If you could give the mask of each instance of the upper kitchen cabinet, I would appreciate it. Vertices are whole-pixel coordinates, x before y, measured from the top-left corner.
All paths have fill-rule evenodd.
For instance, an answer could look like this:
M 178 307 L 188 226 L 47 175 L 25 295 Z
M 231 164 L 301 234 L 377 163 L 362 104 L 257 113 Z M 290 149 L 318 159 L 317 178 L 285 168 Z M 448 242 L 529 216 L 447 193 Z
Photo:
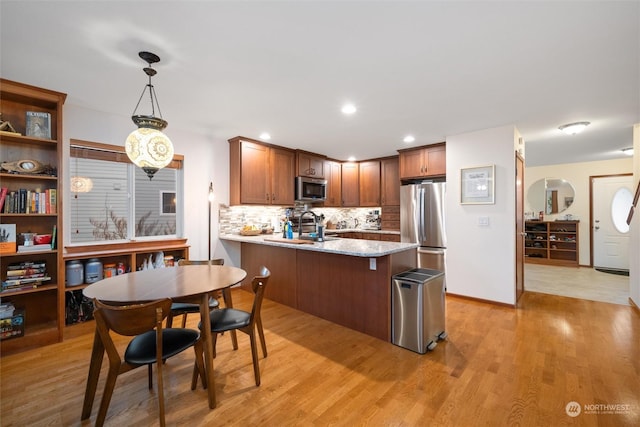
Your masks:
M 343 163 L 341 167 L 341 189 L 342 207 L 356 207 L 360 206 L 359 187 L 359 163 Z
M 359 206 L 364 207 L 375 207 L 380 206 L 380 161 L 370 161 L 360 162 L 359 167 L 359 198 L 360 202 Z
M 295 157 L 295 151 L 265 144 L 244 137 L 236 137 L 229 140 L 230 146 L 230 204 L 290 205 L 294 205 Z
M 394 157 L 381 160 L 381 206 L 400 206 L 400 188 L 399 165 L 399 157 Z
M 445 142 L 412 149 L 403 150 L 399 150 L 400 179 L 409 179 L 429 177 L 442 176 L 446 175 L 446 147 Z
M 320 155 L 308 152 L 297 150 L 296 153 L 296 158 L 297 176 L 301 176 L 315 178 L 325 178 L 325 172 L 324 167 L 326 158 Z
M 324 164 L 324 169 L 326 174 L 327 186 L 326 199 L 324 203 L 324 207 L 341 207 L 341 197 L 342 193 L 341 188 L 342 183 L 341 174 L 342 172 L 341 163 L 334 161 L 326 160 Z

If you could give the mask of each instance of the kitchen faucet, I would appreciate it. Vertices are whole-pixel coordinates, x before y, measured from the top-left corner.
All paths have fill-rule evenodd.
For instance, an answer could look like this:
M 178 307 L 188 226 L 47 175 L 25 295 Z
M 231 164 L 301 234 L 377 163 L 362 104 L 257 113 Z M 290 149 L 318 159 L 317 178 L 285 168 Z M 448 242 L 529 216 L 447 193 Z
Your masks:
M 322 219 L 325 215 L 317 215 L 313 212 L 310 210 L 305 210 L 305 211 L 301 213 L 299 217 L 298 230 L 298 238 L 302 237 L 302 229 L 303 224 L 302 220 L 304 215 L 308 213 L 312 215 L 314 219 L 314 226 L 317 233 L 317 230 L 318 220 Z

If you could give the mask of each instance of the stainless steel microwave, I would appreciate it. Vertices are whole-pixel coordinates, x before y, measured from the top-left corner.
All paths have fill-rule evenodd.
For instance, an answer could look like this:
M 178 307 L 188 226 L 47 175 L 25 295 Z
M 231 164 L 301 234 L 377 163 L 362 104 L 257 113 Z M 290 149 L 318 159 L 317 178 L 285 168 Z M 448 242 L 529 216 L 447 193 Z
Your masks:
M 326 200 L 326 193 L 327 181 L 323 179 L 304 177 L 296 177 L 295 196 L 296 201 L 321 202 Z

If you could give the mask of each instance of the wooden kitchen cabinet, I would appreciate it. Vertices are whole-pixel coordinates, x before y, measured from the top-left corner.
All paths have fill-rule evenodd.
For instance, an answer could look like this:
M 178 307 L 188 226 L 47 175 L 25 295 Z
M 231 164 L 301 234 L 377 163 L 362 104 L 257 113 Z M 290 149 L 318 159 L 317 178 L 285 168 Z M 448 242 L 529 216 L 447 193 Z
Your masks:
M 324 168 L 325 164 L 325 158 L 320 155 L 308 152 L 297 150 L 296 153 L 296 158 L 297 176 L 302 176 L 314 178 L 325 178 L 325 172 Z
M 229 140 L 230 146 L 230 204 L 289 205 L 294 204 L 295 158 L 295 151 L 283 148 L 272 146 L 247 138 L 236 137 Z
M 341 195 L 342 201 L 341 205 L 344 207 L 358 207 L 360 202 L 359 191 L 359 163 L 343 163 L 341 169 Z
M 411 179 L 446 175 L 446 148 L 445 143 L 440 143 L 413 149 L 403 150 L 399 150 L 399 161 L 400 179 Z
M 364 207 L 375 207 L 380 206 L 380 161 L 367 161 L 359 163 L 359 206 Z
M 399 156 L 381 160 L 381 206 L 400 206 L 400 183 L 401 185 L 399 174 Z
M 341 187 L 342 183 L 341 174 L 342 172 L 341 163 L 334 161 L 326 160 L 324 166 L 327 182 L 327 188 L 326 199 L 324 203 L 324 207 L 340 207 L 342 194 Z

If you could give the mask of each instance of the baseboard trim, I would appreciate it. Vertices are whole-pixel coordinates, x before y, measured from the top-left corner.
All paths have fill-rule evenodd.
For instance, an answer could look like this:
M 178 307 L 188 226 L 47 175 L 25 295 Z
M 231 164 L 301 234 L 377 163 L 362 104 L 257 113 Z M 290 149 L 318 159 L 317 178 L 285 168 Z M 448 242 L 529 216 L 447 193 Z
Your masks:
M 635 303 L 631 297 L 628 298 L 629 303 L 633 309 L 636 313 L 636 314 L 640 315 L 640 307 L 637 305 Z
M 482 303 L 486 303 L 500 306 L 510 308 L 516 308 L 516 304 L 510 304 L 496 301 L 473 297 L 464 295 L 454 294 L 447 292 L 446 295 L 447 297 L 451 296 L 455 298 L 457 298 L 469 300 Z

